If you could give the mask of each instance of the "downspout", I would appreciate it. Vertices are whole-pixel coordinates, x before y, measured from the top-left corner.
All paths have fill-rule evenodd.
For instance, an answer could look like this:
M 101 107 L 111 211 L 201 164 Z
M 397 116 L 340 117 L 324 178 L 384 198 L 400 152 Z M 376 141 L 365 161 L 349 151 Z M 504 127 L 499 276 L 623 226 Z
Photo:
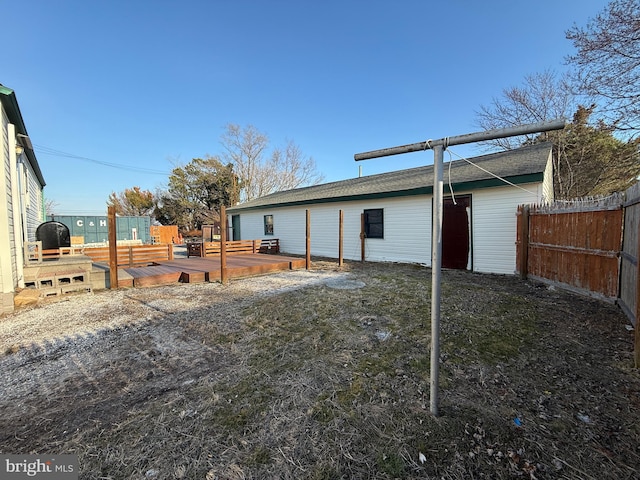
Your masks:
M 22 218 L 23 204 L 21 192 L 18 165 L 20 158 L 16 150 L 16 138 L 15 125 L 9 123 L 8 128 L 10 167 L 11 189 L 14 243 L 15 247 L 16 269 L 17 280 L 14 280 L 19 288 L 24 288 L 24 242 L 27 238 L 23 238 L 24 232 L 24 223 Z
M 41 219 L 42 223 L 47 221 L 46 208 L 46 200 L 45 195 L 43 190 L 42 189 L 40 196 L 40 200 L 41 206 L 40 204 L 41 212 Z
M 23 243 L 29 240 L 29 223 L 27 211 L 27 206 L 29 205 L 28 190 L 28 177 L 26 165 L 25 165 L 23 160 L 24 152 L 18 156 L 17 170 L 19 181 L 18 185 L 19 189 L 20 212 L 20 216 L 22 220 L 22 224 Z

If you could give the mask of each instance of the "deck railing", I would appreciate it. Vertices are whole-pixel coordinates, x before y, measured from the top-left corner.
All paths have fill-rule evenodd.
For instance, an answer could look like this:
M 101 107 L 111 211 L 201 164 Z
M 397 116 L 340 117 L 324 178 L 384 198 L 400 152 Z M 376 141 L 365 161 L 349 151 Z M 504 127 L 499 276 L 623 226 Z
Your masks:
M 173 245 L 169 244 L 156 244 L 152 245 L 123 245 L 117 247 L 117 263 L 118 267 L 131 267 L 151 265 L 156 262 L 169 260 L 173 260 Z M 89 256 L 93 262 L 100 263 L 109 263 L 109 247 L 87 247 L 83 249 L 83 254 Z
M 228 255 L 241 254 L 253 254 L 257 253 L 270 254 L 279 254 L 279 239 L 257 239 L 255 240 L 250 240 L 230 241 L 226 242 L 226 252 Z M 211 257 L 220 256 L 221 248 L 221 242 L 189 242 L 187 245 L 187 253 L 188 257 L 194 256 L 199 257 Z
M 102 247 L 85 247 L 79 246 L 63 247 L 51 249 L 43 249 L 41 240 L 34 242 L 25 242 L 25 265 L 40 264 L 46 260 L 79 255 L 84 255 L 90 257 L 92 262 L 110 264 L 110 254 L 108 246 Z M 138 244 L 133 245 L 119 245 L 117 248 L 117 263 L 118 267 L 133 267 L 150 265 L 156 262 L 171 260 L 173 259 L 173 244 L 156 244 L 152 245 Z
M 78 255 L 84 255 L 90 257 L 92 262 L 110 264 L 110 256 L 109 247 L 81 247 L 77 246 L 69 247 L 63 247 L 52 249 L 42 249 L 42 241 L 35 242 L 25 242 L 25 264 L 39 264 L 48 259 L 52 259 Z M 173 244 L 155 244 L 153 245 L 119 245 L 117 248 L 117 263 L 118 267 L 133 267 L 150 265 L 156 262 L 169 260 L 173 259 Z
M 62 247 L 54 249 L 42 249 L 42 241 L 36 241 L 28 242 L 30 241 L 24 243 L 24 261 L 25 265 L 36 264 L 42 263 L 46 259 L 58 258 L 66 256 L 82 254 L 82 249 L 76 246 L 66 247 Z

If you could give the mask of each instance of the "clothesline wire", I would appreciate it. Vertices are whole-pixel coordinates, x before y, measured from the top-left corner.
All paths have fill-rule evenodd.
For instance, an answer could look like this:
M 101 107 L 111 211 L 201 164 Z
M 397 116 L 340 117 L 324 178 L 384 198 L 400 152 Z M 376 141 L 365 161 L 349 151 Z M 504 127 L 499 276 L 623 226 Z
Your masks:
M 450 158 L 449 165 L 449 188 L 455 203 L 455 199 L 453 189 L 451 178 L 451 164 L 452 162 L 451 157 L 452 153 L 462 160 L 486 173 L 499 180 L 511 186 L 519 189 L 527 193 L 532 195 L 537 196 L 538 194 L 520 186 L 480 166 L 468 159 L 460 155 L 455 152 L 452 152 L 450 148 L 447 148 Z M 428 140 L 427 144 L 431 142 Z

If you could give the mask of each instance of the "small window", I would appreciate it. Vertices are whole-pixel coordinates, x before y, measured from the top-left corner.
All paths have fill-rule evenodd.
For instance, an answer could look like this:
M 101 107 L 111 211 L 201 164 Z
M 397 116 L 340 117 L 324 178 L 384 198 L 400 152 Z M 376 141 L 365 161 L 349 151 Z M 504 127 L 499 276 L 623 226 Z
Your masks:
M 264 218 L 264 234 L 267 235 L 273 235 L 274 233 L 273 220 L 273 215 L 265 215 Z
M 366 238 L 384 238 L 383 217 L 383 209 L 365 209 L 364 212 L 364 222 L 365 234 Z

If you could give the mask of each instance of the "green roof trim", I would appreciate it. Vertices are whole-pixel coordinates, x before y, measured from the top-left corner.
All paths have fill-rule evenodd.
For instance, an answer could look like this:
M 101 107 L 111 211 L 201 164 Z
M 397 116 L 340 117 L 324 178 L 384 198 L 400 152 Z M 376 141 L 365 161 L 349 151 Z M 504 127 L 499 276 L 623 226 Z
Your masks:
M 273 193 L 227 209 L 228 213 L 235 213 L 273 208 L 388 198 L 417 195 L 431 195 L 435 169 L 432 164 L 426 166 L 349 179 Z M 552 144 L 548 143 L 541 143 L 512 150 L 449 162 L 444 165 L 443 179 L 446 192 L 450 182 L 453 186 L 454 192 L 488 188 L 506 185 L 502 178 L 514 184 L 544 182 L 546 169 L 551 165 Z
M 502 180 L 494 177 L 492 178 L 463 183 L 454 184 L 454 194 L 456 190 L 467 190 L 489 188 L 508 185 Z M 505 177 L 504 179 L 515 185 L 530 183 L 536 183 L 544 181 L 544 172 L 540 172 L 538 173 L 534 173 L 509 177 Z M 444 191 L 450 193 L 449 187 L 446 183 L 444 186 Z
M 338 197 L 328 197 L 315 199 L 295 201 L 267 203 L 256 206 L 239 207 L 230 207 L 225 210 L 229 213 L 234 213 L 234 211 L 244 212 L 268 209 L 308 205 L 367 200 L 390 198 L 396 198 L 423 195 L 432 195 L 433 191 L 433 186 L 425 186 L 417 188 L 405 190 L 371 193 L 359 195 L 350 195 Z M 466 192 L 470 190 L 497 187 L 506 185 L 504 181 L 495 178 L 466 182 L 453 185 L 454 194 L 459 191 Z M 528 174 L 505 178 L 514 185 L 533 183 L 537 183 L 543 181 L 544 173 Z M 444 188 L 444 193 L 450 193 L 449 185 L 445 183 Z
M 28 137 L 28 133 L 20 110 L 14 90 L 0 84 L 0 100 L 7 114 L 10 123 L 16 126 L 16 133 L 24 135 Z M 43 175 L 36 158 L 35 153 L 31 148 L 25 148 L 24 152 L 36 176 L 42 187 L 46 185 Z

